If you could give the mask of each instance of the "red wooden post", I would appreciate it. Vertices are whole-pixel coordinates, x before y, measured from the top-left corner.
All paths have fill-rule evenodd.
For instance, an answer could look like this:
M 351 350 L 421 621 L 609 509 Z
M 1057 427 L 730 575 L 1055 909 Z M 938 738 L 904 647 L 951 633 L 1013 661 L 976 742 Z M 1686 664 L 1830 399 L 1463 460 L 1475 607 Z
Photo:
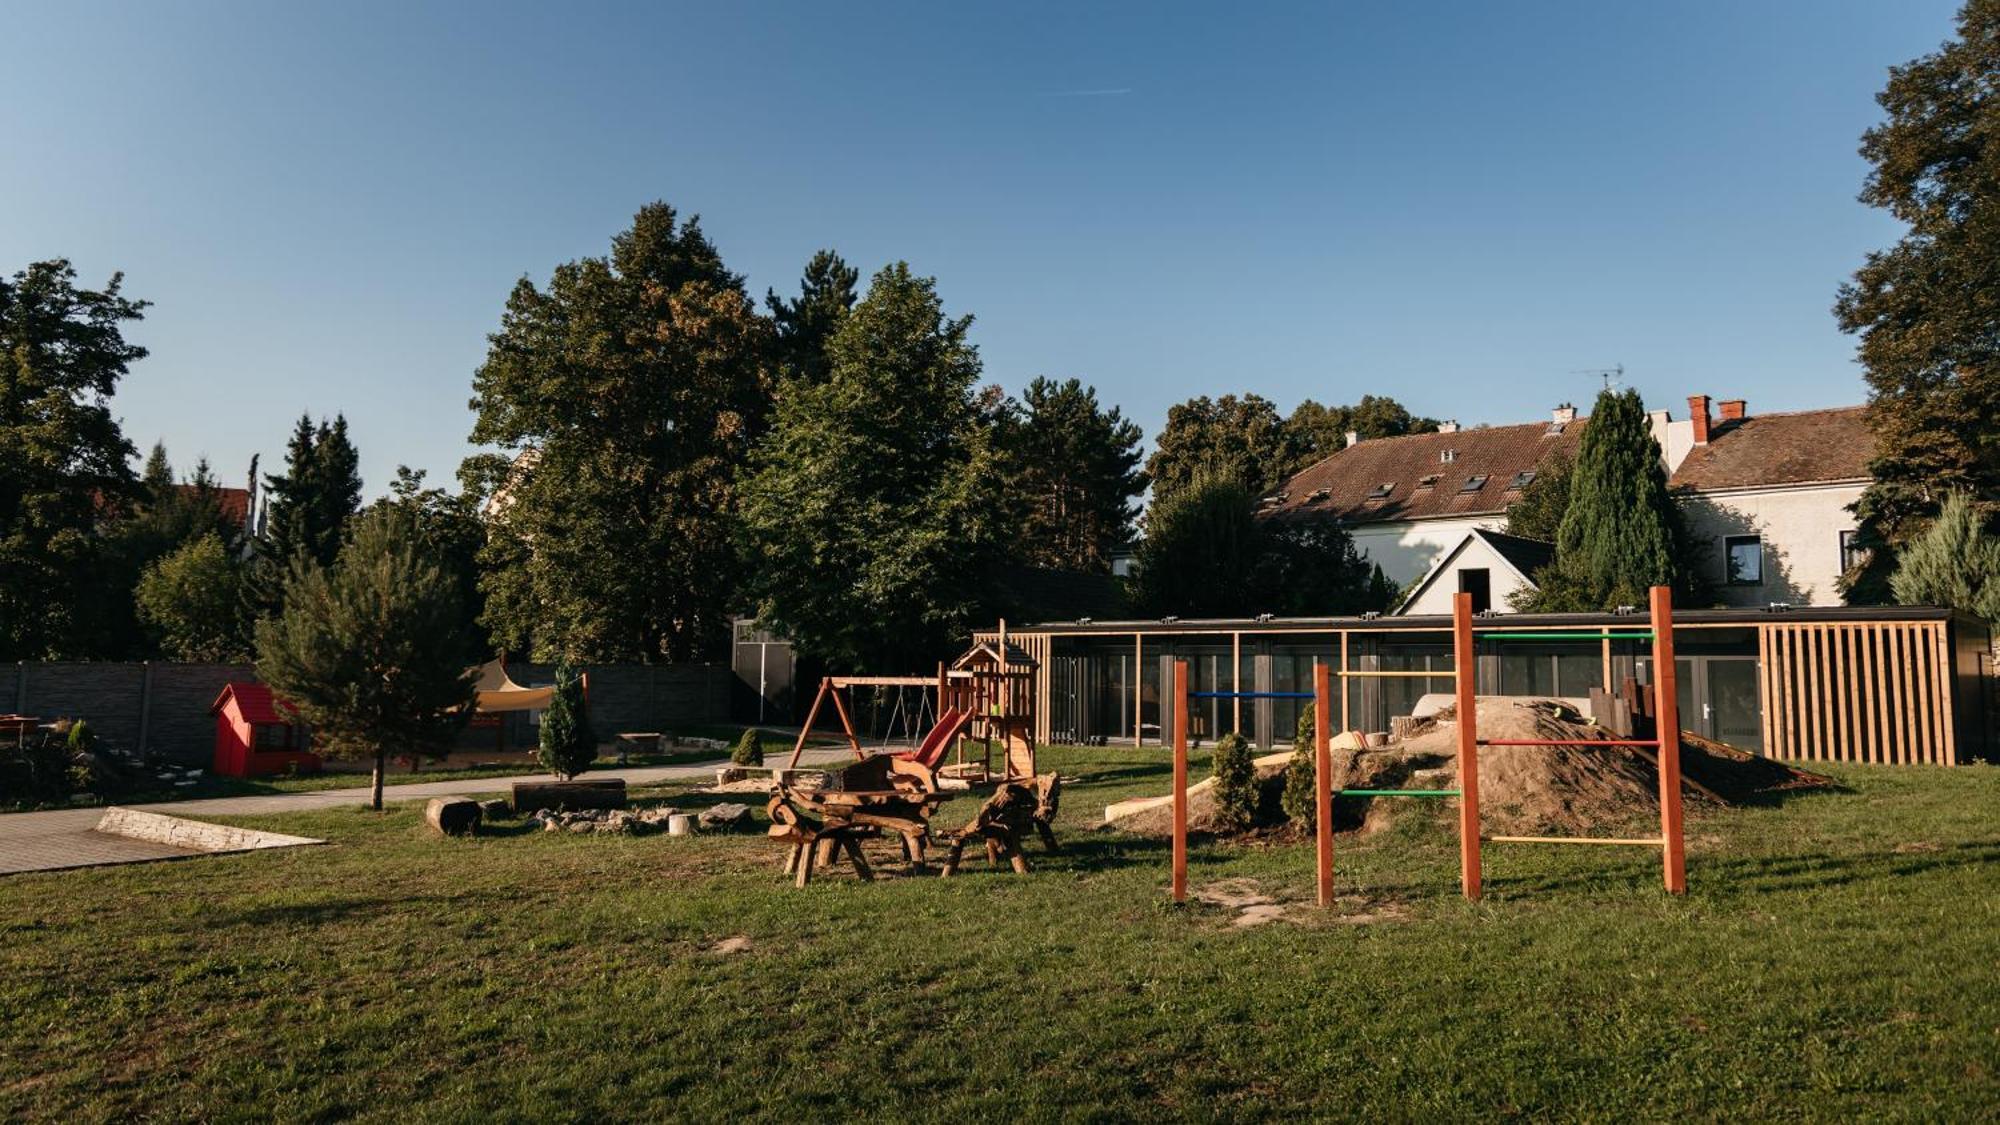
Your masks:
M 1476 665 L 1472 629 L 1472 598 L 1469 592 L 1454 595 L 1454 647 L 1460 801 L 1461 869 L 1462 892 L 1470 901 L 1481 897 L 1482 878 L 1478 792 L 1478 750 L 1476 708 Z
M 1188 754 L 1187 745 L 1188 693 L 1188 665 L 1184 659 L 1176 659 L 1173 666 L 1173 751 L 1172 862 L 1171 886 L 1173 902 L 1180 903 L 1186 902 L 1187 885 Z
M 1314 751 L 1317 864 L 1317 898 L 1319 907 L 1330 908 L 1333 904 L 1333 831 L 1331 823 L 1332 799 L 1330 778 L 1331 670 L 1325 663 L 1318 663 L 1314 669 L 1315 721 Z
M 1682 810 L 1677 675 L 1673 641 L 1672 598 L 1670 586 L 1652 586 L 1650 600 L 1656 705 L 1656 733 L 1658 738 L 1659 792 L 1665 889 L 1672 894 L 1685 894 L 1686 885 Z

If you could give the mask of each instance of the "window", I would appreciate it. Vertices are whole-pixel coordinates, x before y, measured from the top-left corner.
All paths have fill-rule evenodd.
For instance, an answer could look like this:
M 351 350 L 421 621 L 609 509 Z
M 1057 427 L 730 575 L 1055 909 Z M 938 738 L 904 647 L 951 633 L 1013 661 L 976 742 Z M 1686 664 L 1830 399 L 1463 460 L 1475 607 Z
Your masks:
M 290 747 L 290 729 L 286 725 L 265 723 L 253 725 L 254 751 L 260 753 L 287 751 Z
M 1386 482 L 1377 485 L 1368 495 L 1368 500 L 1377 500 L 1386 499 L 1393 490 L 1393 482 Z
M 1536 473 L 1533 469 L 1516 473 L 1507 486 L 1508 490 L 1515 491 L 1523 489 L 1535 479 Z
M 1491 608 L 1491 592 L 1490 571 L 1486 568 L 1467 568 L 1459 571 L 1459 592 L 1471 594 L 1471 609 L 1474 614 L 1483 612 Z
M 1476 492 L 1483 488 L 1488 479 L 1488 475 L 1481 474 L 1468 477 L 1459 490 L 1461 493 Z
M 1762 550 L 1761 537 L 1754 535 L 1724 537 L 1725 575 L 1726 581 L 1732 585 L 1762 585 Z
M 1839 533 L 1840 566 L 1843 574 L 1867 563 L 1871 554 L 1868 549 L 1859 545 L 1859 536 L 1857 530 L 1844 530 Z
M 1434 487 L 1440 479 L 1440 474 L 1432 474 L 1421 477 L 1417 484 L 1417 488 L 1422 489 L 1429 489 Z

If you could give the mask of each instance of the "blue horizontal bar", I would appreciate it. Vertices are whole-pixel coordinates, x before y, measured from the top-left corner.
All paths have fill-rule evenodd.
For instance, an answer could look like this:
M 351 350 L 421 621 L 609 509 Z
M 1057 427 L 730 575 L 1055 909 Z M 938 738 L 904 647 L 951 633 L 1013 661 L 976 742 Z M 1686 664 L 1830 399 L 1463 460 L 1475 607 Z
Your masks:
M 1309 692 L 1189 692 L 1190 698 L 1277 699 L 1314 699 L 1316 694 Z

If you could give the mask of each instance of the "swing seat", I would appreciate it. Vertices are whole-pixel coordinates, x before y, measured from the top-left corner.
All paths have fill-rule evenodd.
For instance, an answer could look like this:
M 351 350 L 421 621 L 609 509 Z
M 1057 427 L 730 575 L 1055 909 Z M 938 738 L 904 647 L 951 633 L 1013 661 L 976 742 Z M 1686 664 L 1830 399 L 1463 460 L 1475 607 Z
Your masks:
M 970 711 L 958 709 L 948 709 L 940 717 L 939 721 L 929 732 L 919 747 L 912 751 L 898 753 L 895 757 L 900 760 L 914 762 L 935 773 L 943 765 L 952 742 L 965 728 L 972 718 Z

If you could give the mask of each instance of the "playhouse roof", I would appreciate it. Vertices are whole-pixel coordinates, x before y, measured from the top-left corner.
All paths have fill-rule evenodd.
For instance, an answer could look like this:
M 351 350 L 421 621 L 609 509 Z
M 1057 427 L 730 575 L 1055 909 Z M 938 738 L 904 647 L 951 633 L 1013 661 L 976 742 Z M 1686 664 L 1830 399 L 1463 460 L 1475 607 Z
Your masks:
M 975 643 L 952 664 L 953 669 L 962 669 L 982 659 L 997 665 L 1003 661 L 998 644 L 983 640 Z M 1021 648 L 1010 642 L 1005 645 L 1005 662 L 1009 667 L 1028 668 L 1038 667 L 1039 662 Z
M 277 699 L 269 686 L 258 681 L 231 681 L 226 683 L 209 709 L 210 714 L 219 714 L 231 697 L 235 699 L 239 713 L 251 724 L 289 724 L 297 721 L 295 710 L 290 704 Z

